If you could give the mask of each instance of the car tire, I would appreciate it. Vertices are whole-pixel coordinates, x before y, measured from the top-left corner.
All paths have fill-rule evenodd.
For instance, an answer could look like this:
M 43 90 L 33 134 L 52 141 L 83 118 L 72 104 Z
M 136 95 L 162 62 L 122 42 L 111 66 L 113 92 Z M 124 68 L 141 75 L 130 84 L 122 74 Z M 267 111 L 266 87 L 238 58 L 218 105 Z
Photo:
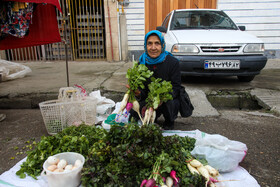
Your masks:
M 253 80 L 255 76 L 238 76 L 238 80 L 241 82 L 249 82 Z

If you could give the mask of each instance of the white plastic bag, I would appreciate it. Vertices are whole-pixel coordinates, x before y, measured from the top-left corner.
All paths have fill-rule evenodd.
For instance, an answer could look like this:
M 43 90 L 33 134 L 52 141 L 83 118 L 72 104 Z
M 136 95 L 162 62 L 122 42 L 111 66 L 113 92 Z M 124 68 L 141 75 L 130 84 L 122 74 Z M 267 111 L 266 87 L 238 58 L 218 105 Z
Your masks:
M 21 78 L 22 78 L 27 74 L 31 72 L 32 72 L 30 68 L 26 66 L 21 64 L 8 61 L 4 60 L 0 60 L 0 72 L 2 81 L 7 81 L 16 79 Z
M 115 110 L 111 113 L 115 113 L 117 114 L 115 120 L 116 122 L 121 123 L 128 123 L 130 114 L 129 111 L 128 113 L 126 109 L 124 109 L 124 111 L 120 114 L 118 114 L 118 112 L 120 108 L 121 102 L 117 102 L 115 106 Z
M 94 91 L 89 94 L 89 98 L 90 97 L 97 99 L 96 117 L 96 119 L 95 123 L 97 123 L 106 120 L 107 118 L 111 113 L 112 109 L 115 105 L 115 102 L 112 100 L 102 96 L 101 97 L 100 90 L 97 91 Z
M 210 165 L 217 169 L 221 172 L 229 172 L 234 170 L 244 158 L 247 152 L 247 145 L 241 142 L 229 140 L 229 139 L 221 135 L 216 134 L 212 135 L 206 133 L 204 137 L 201 136 L 196 139 L 195 147 L 191 153 L 194 156 L 200 158 L 204 158 L 208 161 L 209 165 Z

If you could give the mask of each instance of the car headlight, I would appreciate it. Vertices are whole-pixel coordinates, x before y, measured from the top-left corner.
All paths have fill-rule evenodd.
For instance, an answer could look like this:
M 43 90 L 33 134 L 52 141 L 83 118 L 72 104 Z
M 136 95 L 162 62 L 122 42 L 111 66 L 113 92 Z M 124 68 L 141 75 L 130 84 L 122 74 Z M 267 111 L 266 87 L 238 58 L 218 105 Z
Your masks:
M 187 45 L 175 44 L 172 48 L 171 53 L 178 54 L 178 55 L 182 54 L 191 53 L 198 53 L 199 51 L 199 49 L 194 45 Z
M 257 53 L 264 52 L 264 44 L 247 44 L 244 49 L 244 51 L 243 49 L 244 53 Z

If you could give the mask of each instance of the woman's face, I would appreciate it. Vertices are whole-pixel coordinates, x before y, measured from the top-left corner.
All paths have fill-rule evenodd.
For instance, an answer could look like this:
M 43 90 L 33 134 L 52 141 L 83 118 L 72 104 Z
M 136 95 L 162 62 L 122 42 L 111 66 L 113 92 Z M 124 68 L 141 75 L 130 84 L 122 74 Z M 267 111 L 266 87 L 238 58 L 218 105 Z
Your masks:
M 149 36 L 147 40 L 147 49 L 148 55 L 152 58 L 156 58 L 161 54 L 161 50 L 162 48 L 160 40 L 158 36 L 152 35 L 153 36 Z

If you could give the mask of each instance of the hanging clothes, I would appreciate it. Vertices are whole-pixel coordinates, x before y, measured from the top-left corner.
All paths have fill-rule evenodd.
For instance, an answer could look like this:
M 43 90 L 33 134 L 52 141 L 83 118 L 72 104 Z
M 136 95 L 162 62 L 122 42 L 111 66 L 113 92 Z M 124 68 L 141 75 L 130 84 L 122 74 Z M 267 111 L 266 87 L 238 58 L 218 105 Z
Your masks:
M 5 34 L 9 34 L 16 37 L 22 38 L 26 36 L 28 34 L 29 28 L 30 23 L 32 19 L 33 7 L 33 3 L 15 2 L 1 2 L 1 12 L 2 18 L 0 24 L 0 31 L 2 35 Z
M 32 3 L 36 3 L 36 7 L 33 12 L 32 21 L 29 26 L 29 33 L 22 38 L 17 37 L 10 35 L 5 37 L 0 40 L 0 50 L 19 48 L 34 46 L 48 44 L 52 43 L 61 42 L 61 39 L 58 27 L 56 11 L 55 8 L 57 8 L 61 13 L 61 9 L 58 0 L 8 0 L 10 1 L 25 2 Z

